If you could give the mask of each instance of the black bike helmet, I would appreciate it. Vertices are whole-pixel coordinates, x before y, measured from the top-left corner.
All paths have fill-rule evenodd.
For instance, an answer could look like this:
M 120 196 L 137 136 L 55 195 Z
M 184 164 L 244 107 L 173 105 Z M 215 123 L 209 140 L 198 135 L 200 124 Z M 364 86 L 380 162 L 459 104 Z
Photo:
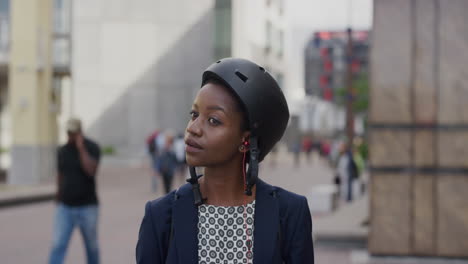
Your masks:
M 202 82 L 201 86 L 205 85 L 208 80 L 213 79 L 219 80 L 227 87 L 232 90 L 247 113 L 249 129 L 250 130 L 249 145 L 250 158 L 246 182 L 246 194 L 251 196 L 251 189 L 256 182 L 258 175 L 258 163 L 261 162 L 283 135 L 289 119 L 289 111 L 287 103 L 282 91 L 273 77 L 262 67 L 246 59 L 234 58 L 224 58 L 209 66 L 203 73 Z M 195 173 L 195 169 L 191 168 L 191 177 L 188 181 L 193 184 L 194 190 L 198 187 L 198 177 Z M 201 197 L 198 192 L 195 196 L 196 204 L 202 204 Z

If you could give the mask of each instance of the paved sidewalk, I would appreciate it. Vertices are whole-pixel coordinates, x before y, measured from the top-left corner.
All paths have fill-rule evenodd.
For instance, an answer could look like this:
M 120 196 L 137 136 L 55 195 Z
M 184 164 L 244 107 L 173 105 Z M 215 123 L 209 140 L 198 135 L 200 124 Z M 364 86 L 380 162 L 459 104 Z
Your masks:
M 4 184 L 0 184 L 0 207 L 12 206 L 21 204 L 25 204 L 35 202 L 51 200 L 55 197 L 55 192 L 56 188 L 53 184 L 48 184 L 25 186 L 13 186 Z
M 367 243 L 368 228 L 367 224 L 369 216 L 368 209 L 369 201 L 368 196 L 366 193 L 365 195 L 348 204 L 343 205 L 331 214 L 320 217 L 316 217 L 314 220 L 314 237 L 318 243 L 347 245 L 354 247 L 366 247 Z
M 312 214 L 314 239 L 319 243 L 334 244 L 349 246 L 365 247 L 367 243 L 367 239 L 368 227 L 362 224 L 368 219 L 368 196 L 364 195 L 357 198 L 354 202 L 348 203 L 338 201 L 338 207 L 333 211 Z M 309 161 L 302 155 L 299 166 L 294 166 L 293 156 L 283 150 L 278 153 L 277 162 L 277 166 L 271 166 L 271 159 L 267 156 L 264 166 L 260 172 L 262 178 L 271 183 L 305 196 L 310 200 L 312 190 L 318 186 L 333 185 L 334 171 L 324 159 L 320 159 L 317 155 L 311 157 Z
M 315 263 L 318 264 L 468 264 L 468 260 L 464 259 L 437 258 L 419 257 L 384 257 L 380 256 L 378 257 L 369 255 L 366 249 L 340 248 L 327 246 L 315 245 Z
M 5 207 L 21 205 L 51 200 L 55 199 L 56 189 L 55 179 L 50 179 L 49 182 L 40 184 L 30 185 L 9 185 L 5 183 L 0 183 L 0 208 Z M 114 156 L 104 156 L 100 169 L 105 171 L 117 168 L 138 168 L 144 166 L 145 160 L 144 158 L 140 159 L 129 159 L 124 157 Z
M 135 263 L 134 252 L 140 223 L 143 216 L 145 203 L 162 195 L 162 183 L 157 193 L 152 193 L 150 189 L 151 169 L 143 162 L 125 162 L 119 161 L 115 162 L 107 160 L 103 163 L 98 175 L 98 193 L 100 202 L 98 235 L 101 251 L 102 263 Z M 23 263 L 47 263 L 48 256 L 52 240 L 52 229 L 54 224 L 55 202 L 50 201 L 38 203 L 26 203 L 19 206 L 4 207 L 0 209 L 0 263 L 10 264 Z M 85 263 L 84 247 L 79 233 L 76 229 L 70 242 L 66 260 L 66 264 L 80 264 Z M 175 186 L 182 185 L 183 179 L 178 176 L 175 180 Z

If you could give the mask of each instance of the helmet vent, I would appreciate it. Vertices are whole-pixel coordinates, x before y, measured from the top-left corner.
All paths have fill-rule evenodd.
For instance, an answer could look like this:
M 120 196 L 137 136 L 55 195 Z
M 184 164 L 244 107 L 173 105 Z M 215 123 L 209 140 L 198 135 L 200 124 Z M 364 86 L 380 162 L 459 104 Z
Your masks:
M 219 60 L 215 63 L 220 63 L 221 61 L 222 60 Z
M 235 74 L 244 82 L 246 82 L 248 79 L 248 77 L 244 75 L 240 72 L 237 70 L 236 69 Z
M 263 67 L 259 67 L 260 70 L 264 72 L 265 72 L 265 69 Z

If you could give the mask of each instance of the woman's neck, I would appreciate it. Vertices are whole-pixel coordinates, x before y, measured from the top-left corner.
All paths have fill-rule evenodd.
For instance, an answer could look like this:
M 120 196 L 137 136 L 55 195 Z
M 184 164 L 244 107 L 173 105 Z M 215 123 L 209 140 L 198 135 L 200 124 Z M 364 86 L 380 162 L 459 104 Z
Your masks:
M 219 167 L 205 167 L 204 175 L 200 180 L 201 191 L 204 198 L 206 198 L 206 203 L 211 205 L 224 206 L 238 206 L 243 204 L 252 202 L 255 198 L 255 185 L 252 189 L 253 196 L 246 196 L 244 193 L 244 179 L 241 162 L 232 162 L 227 165 Z

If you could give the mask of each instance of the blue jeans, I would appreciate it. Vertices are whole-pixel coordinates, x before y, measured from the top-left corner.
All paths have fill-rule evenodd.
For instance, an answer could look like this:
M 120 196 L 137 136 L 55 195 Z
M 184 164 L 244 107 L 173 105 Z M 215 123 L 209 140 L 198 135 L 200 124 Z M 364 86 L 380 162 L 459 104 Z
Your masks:
M 68 245 L 75 226 L 78 226 L 82 235 L 86 250 L 88 264 L 99 264 L 99 251 L 97 237 L 98 207 L 97 205 L 76 206 L 69 206 L 59 203 L 56 210 L 52 249 L 50 255 L 49 264 L 59 264 L 63 263 Z
M 151 188 L 152 192 L 156 192 L 158 188 L 158 180 L 159 174 L 158 176 L 159 168 L 159 160 L 157 156 L 155 155 L 151 155 L 153 171 L 153 173 L 151 176 Z

